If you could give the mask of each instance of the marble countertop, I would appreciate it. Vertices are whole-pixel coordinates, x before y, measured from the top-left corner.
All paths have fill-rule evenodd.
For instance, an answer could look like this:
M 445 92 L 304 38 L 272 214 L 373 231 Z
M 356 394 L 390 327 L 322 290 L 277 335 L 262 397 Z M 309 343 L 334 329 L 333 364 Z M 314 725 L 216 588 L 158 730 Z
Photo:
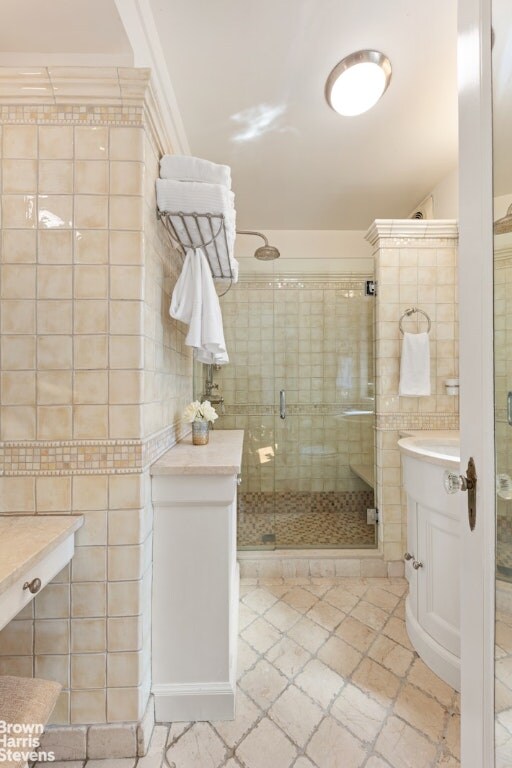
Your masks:
M 0 515 L 0 595 L 4 592 L 24 574 L 36 565 L 70 535 L 82 526 L 84 519 L 79 515 Z
M 237 474 L 241 471 L 242 450 L 244 434 L 244 430 L 210 430 L 209 444 L 201 446 L 193 446 L 191 435 L 179 442 L 169 450 L 157 461 L 151 466 L 151 475 L 220 475 Z

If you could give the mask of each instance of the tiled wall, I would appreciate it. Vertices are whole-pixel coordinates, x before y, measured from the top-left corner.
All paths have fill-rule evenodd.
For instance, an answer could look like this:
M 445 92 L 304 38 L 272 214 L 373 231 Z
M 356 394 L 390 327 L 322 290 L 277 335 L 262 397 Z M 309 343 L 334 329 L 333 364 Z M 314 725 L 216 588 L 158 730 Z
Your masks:
M 180 413 L 191 395 L 191 354 L 183 345 L 183 329 L 168 317 L 169 298 L 181 261 L 171 250 L 155 214 L 154 186 L 161 147 L 143 114 L 144 94 L 137 106 L 112 101 L 112 106 L 3 106 L 1 133 L 2 169 L 0 453 L 3 475 L 0 480 L 1 512 L 83 514 L 86 522 L 77 535 L 77 550 L 71 564 L 0 635 L 0 673 L 33 674 L 58 680 L 64 687 L 52 719 L 59 724 L 96 724 L 140 721 L 147 705 L 150 683 L 151 503 L 148 465 L 174 442 L 180 430 Z M 123 751 L 137 753 L 133 728 Z M 147 81 L 148 73 L 133 69 L 134 82 Z M 87 77 L 94 81 L 94 70 L 87 70 Z M 127 83 L 131 70 L 122 70 Z
M 406 536 L 406 510 L 402 492 L 400 457 L 397 441 L 401 430 L 458 429 L 458 398 L 445 393 L 444 379 L 458 377 L 457 246 L 458 232 L 456 222 L 446 221 L 377 220 L 366 235 L 373 247 L 378 291 L 376 309 L 376 412 L 377 497 L 381 518 L 380 538 L 385 561 L 402 561 Z M 404 311 L 411 306 L 419 307 L 428 314 L 432 323 L 430 334 L 431 392 L 429 397 L 398 397 L 401 336 L 398 323 Z M 403 321 L 404 331 L 426 330 L 426 322 L 418 313 Z

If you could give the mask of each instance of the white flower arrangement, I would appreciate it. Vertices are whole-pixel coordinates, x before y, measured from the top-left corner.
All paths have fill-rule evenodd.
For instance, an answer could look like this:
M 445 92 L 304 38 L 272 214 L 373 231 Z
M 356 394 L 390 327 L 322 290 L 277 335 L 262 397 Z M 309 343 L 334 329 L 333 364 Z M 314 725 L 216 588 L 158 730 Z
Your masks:
M 206 400 L 202 403 L 196 400 L 186 406 L 183 416 L 184 421 L 190 423 L 196 421 L 214 422 L 219 417 L 210 401 Z

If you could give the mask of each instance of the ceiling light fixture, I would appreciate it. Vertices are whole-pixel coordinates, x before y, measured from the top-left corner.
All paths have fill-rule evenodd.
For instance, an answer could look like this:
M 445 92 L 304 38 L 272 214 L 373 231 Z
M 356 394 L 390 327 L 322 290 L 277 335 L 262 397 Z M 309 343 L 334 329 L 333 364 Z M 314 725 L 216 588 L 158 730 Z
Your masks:
M 362 50 L 351 54 L 340 61 L 331 72 L 326 83 L 325 93 L 327 101 L 333 110 L 344 116 L 353 116 L 364 113 L 376 104 L 388 87 L 391 77 L 391 64 L 388 58 L 380 52 L 372 50 Z

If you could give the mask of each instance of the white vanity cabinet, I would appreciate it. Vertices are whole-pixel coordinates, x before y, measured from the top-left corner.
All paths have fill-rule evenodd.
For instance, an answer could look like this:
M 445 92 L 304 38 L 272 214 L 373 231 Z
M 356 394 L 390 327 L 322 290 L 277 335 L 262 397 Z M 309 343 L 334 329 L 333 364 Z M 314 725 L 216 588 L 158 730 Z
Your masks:
M 152 686 L 157 721 L 227 720 L 234 717 L 236 682 L 236 661 L 239 579 L 236 558 L 236 502 L 237 484 L 241 466 L 243 430 L 213 430 L 207 446 L 192 446 L 190 438 L 173 447 L 152 468 L 152 495 L 154 514 L 152 628 Z
M 443 483 L 444 470 L 455 471 L 455 467 L 420 455 L 407 454 L 402 450 L 403 479 L 407 497 L 407 551 L 405 555 L 405 574 L 409 584 L 409 592 L 406 602 L 406 626 L 412 644 L 426 664 L 440 677 L 456 689 L 460 690 L 460 519 L 459 496 L 446 494 Z

